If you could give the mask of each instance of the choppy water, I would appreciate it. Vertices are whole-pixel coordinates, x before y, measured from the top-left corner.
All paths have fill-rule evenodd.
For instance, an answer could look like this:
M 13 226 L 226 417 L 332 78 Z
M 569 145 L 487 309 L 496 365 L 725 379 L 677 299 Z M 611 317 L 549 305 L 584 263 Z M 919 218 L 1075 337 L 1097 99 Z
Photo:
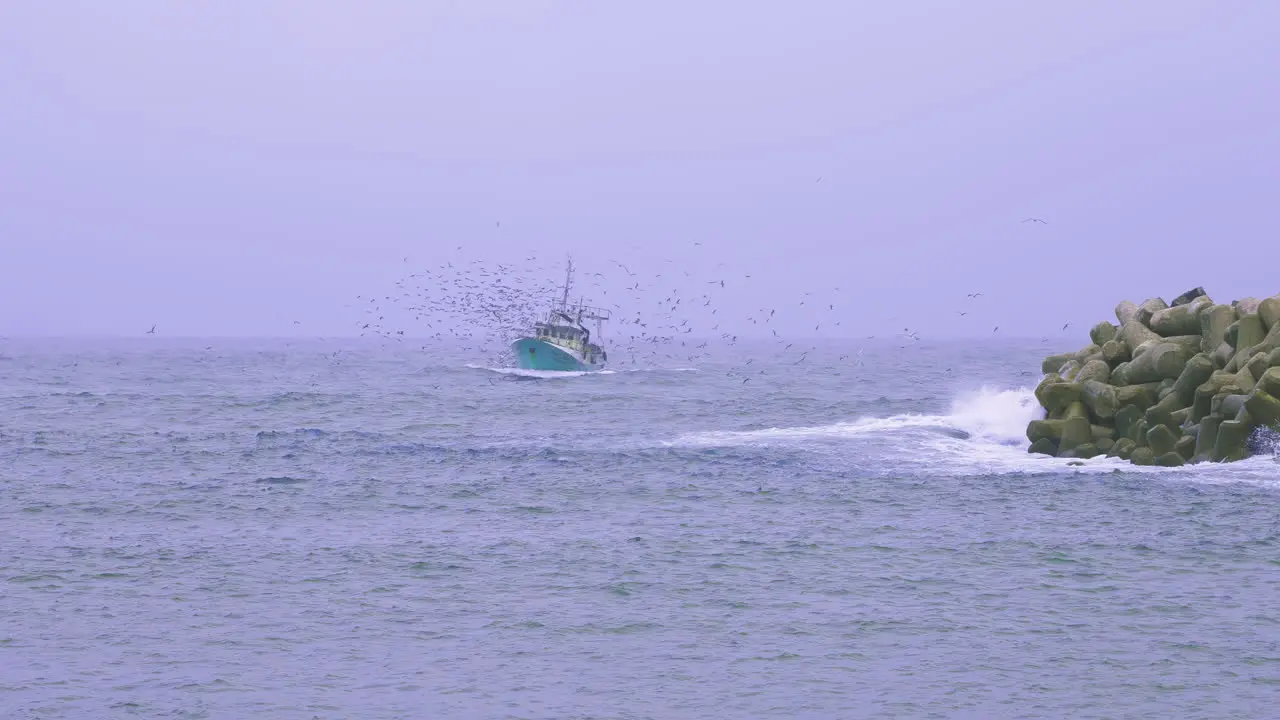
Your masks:
M 1142 470 L 1099 458 L 1082 465 L 1026 455 L 1023 430 L 1036 409 L 1025 388 L 1043 352 L 1038 345 L 872 348 L 858 367 L 831 348 L 802 363 L 762 359 L 747 384 L 719 364 L 530 380 L 467 365 L 467 358 L 359 346 L 160 342 L 92 345 L 0 342 L 0 718 L 436 718 L 1273 717 L 1280 692 L 1280 466 L 1266 458 L 1229 466 Z

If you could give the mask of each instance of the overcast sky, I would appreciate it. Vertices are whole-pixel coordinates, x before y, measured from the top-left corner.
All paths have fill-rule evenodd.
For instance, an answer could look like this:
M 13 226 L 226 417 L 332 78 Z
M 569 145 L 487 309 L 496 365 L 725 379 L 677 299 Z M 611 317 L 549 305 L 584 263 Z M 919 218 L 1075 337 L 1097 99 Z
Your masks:
M 429 266 L 460 256 L 516 264 L 532 252 L 554 261 L 571 251 L 583 272 L 614 272 L 613 258 L 644 274 L 679 265 L 694 279 L 727 277 L 726 316 L 841 290 L 840 326 L 852 336 L 912 327 L 927 335 L 1049 334 L 1109 317 L 1116 301 L 1204 286 L 1218 300 L 1280 292 L 1280 131 L 1280 2 L 1050 2 L 1002 1 L 645 2 L 220 0 L 216 2 L 13 0 L 0 10 L 0 335 L 139 335 L 154 323 L 167 335 L 354 334 L 353 296 L 384 291 L 411 266 Z M 798 312 L 779 321 L 802 330 L 814 317 Z

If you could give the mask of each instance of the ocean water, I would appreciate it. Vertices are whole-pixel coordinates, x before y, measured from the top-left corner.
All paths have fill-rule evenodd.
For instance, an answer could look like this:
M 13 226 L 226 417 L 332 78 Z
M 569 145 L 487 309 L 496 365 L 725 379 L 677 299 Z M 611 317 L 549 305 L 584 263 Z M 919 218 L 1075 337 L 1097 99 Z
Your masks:
M 740 347 L 692 365 L 623 364 L 617 371 L 553 378 L 477 366 L 466 354 L 336 342 L 168 341 L 0 341 L 0 718 L 1274 718 L 1280 690 L 1280 466 L 1267 456 L 1236 464 L 1158 470 L 1098 459 L 1078 464 L 1026 454 L 1025 423 L 1038 413 L 1030 392 L 1045 348 L 1037 343 L 876 345 L 851 358 L 856 346 L 826 346 L 803 360 Z

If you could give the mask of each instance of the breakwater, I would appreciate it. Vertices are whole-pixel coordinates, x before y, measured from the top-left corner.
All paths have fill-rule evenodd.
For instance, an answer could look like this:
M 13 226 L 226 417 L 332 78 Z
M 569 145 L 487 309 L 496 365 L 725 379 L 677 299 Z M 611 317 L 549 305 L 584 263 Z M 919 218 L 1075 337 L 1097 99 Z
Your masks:
M 1076 352 L 1049 356 L 1041 363 L 1044 376 L 1034 393 L 1046 416 L 1028 423 L 1029 452 L 1063 457 L 1088 458 L 1103 455 L 1123 458 L 1139 465 L 1177 466 L 1192 462 L 1240 460 L 1248 456 L 1260 428 L 1280 426 L 1280 294 L 1262 300 L 1246 298 L 1226 304 L 1214 302 L 1199 286 L 1168 302 L 1155 297 L 1138 304 L 1124 300 L 1115 309 L 1116 322 L 1102 321 L 1090 330 L 1090 344 Z

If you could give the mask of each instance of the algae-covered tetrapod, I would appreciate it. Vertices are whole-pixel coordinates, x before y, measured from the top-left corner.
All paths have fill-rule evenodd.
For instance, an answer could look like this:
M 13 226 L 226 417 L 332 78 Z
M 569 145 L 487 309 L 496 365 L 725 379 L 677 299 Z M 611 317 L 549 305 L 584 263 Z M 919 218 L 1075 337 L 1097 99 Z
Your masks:
M 1199 286 L 1168 303 L 1155 297 L 1139 304 L 1124 300 L 1115 309 L 1117 324 L 1102 322 L 1091 329 L 1090 344 L 1077 352 L 1052 355 L 1042 362 L 1044 377 L 1034 392 L 1046 416 L 1029 424 L 1027 430 L 1030 452 L 1074 458 L 1088 457 L 1103 453 L 1142 465 L 1174 466 L 1192 462 L 1240 460 L 1263 448 L 1280 432 L 1280 294 L 1261 300 L 1248 298 L 1229 304 L 1216 304 Z M 1100 438 L 1114 440 L 1105 451 L 1098 443 Z

